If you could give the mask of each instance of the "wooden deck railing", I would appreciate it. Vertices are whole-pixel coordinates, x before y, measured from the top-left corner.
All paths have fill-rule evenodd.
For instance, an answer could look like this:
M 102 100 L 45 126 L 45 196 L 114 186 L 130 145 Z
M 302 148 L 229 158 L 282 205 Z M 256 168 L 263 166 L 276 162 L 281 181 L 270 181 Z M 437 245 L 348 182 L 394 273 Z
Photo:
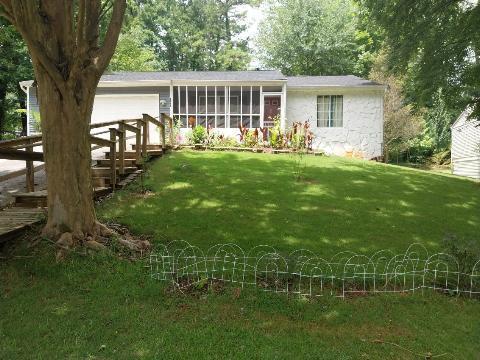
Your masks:
M 92 124 L 90 126 L 91 132 L 90 141 L 93 146 L 91 148 L 92 151 L 108 147 L 111 172 L 109 177 L 111 186 L 114 188 L 117 181 L 117 168 L 120 175 L 125 175 L 125 155 L 128 140 L 135 139 L 135 157 L 137 164 L 140 164 L 143 158 L 147 156 L 148 146 L 150 142 L 149 131 L 149 125 L 152 124 L 159 129 L 159 138 L 160 144 L 165 150 L 169 145 L 174 147 L 173 125 L 173 121 L 171 117 L 166 114 L 162 113 L 159 120 L 147 114 L 143 114 L 143 117 L 139 119 L 127 119 L 110 121 Z M 12 140 L 0 141 L 0 159 L 19 160 L 26 162 L 26 192 L 34 192 L 34 174 L 35 170 L 33 164 L 34 161 L 44 162 L 43 152 L 35 152 L 33 148 L 42 146 L 42 134 L 37 135 L 17 138 Z M 166 143 L 166 129 L 169 129 L 169 144 Z M 108 139 L 99 136 L 108 134 Z M 134 134 L 128 136 L 129 132 Z

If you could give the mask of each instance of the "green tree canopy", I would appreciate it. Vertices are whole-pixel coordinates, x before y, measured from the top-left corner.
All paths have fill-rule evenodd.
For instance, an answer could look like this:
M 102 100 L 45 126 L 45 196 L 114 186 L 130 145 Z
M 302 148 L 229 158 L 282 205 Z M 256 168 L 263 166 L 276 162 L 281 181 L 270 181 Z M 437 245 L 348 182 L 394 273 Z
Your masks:
M 480 23 L 480 5 L 477 1 L 446 0 L 407 0 L 403 1 L 391 0 L 361 0 L 362 4 L 368 8 L 373 19 L 384 31 L 389 52 L 389 67 L 397 73 L 408 73 L 411 77 L 412 84 L 409 85 L 410 96 L 420 105 L 431 105 L 436 93 L 440 88 L 449 108 L 461 108 L 468 104 L 474 105 L 476 116 L 480 115 L 480 32 L 478 31 Z
M 368 73 L 369 68 L 357 62 L 367 61 L 372 62 L 371 58 L 362 56 L 363 53 L 369 49 L 372 40 L 366 30 L 358 31 L 357 27 L 358 19 L 356 15 L 357 10 L 353 2 L 349 0 L 278 0 L 269 2 L 269 9 L 266 18 L 259 28 L 258 45 L 260 59 L 265 66 L 282 70 L 285 74 L 290 75 L 302 74 L 307 75 L 328 75 L 352 73 Z
M 140 2 L 139 9 L 139 18 L 146 35 L 146 44 L 155 50 L 158 62 L 165 64 L 167 70 L 236 70 L 246 68 L 250 59 L 246 40 L 240 40 L 238 35 L 245 29 L 241 24 L 242 14 L 236 10 L 239 5 L 251 4 L 251 0 L 165 0 L 161 1 L 145 0 Z
M 136 25 L 131 27 L 120 35 L 114 55 L 111 60 L 108 69 L 110 71 L 148 71 L 161 70 L 165 69 L 165 64 L 160 63 L 157 58 L 153 49 L 145 44 L 145 37 L 143 31 L 140 26 Z
M 19 109 L 25 108 L 25 95 L 18 85 L 20 81 L 33 78 L 33 71 L 29 55 L 26 47 L 21 37 L 13 26 L 7 23 L 7 21 L 0 17 L 0 137 L 6 132 L 20 129 L 22 126 L 22 115 Z

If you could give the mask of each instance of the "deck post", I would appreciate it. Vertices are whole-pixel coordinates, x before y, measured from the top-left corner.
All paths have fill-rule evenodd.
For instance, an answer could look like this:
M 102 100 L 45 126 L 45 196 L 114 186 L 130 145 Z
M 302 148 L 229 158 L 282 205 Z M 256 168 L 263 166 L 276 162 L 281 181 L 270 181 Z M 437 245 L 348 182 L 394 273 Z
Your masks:
M 137 126 L 138 130 L 136 133 L 136 142 L 135 147 L 136 153 L 137 165 L 139 165 L 142 163 L 141 148 L 141 136 L 142 122 L 141 120 L 137 120 Z
M 143 157 L 146 157 L 147 155 L 147 146 L 149 142 L 149 125 L 148 116 L 147 114 L 143 114 L 143 130 L 142 149 L 142 153 Z
M 114 128 L 110 128 L 110 141 L 112 142 L 110 146 L 110 158 L 111 174 L 110 179 L 111 177 L 111 184 L 112 190 L 115 190 L 116 184 L 116 170 L 117 172 L 116 165 L 116 129 Z
M 168 117 L 169 130 L 169 134 L 170 144 L 172 147 L 173 149 L 174 143 L 174 136 L 173 125 L 173 121 L 172 117 Z
M 119 137 L 119 173 L 122 175 L 126 174 L 125 173 L 125 140 L 126 136 L 125 135 L 125 127 L 123 122 L 119 122 L 119 129 L 118 133 Z
M 27 159 L 26 164 L 26 191 L 29 192 L 34 192 L 34 170 L 33 161 Z M 28 139 L 25 147 L 25 151 L 28 152 L 33 152 L 33 146 L 30 144 L 34 144 L 33 143 L 32 139 Z
M 165 117 L 166 119 L 166 114 L 162 113 L 161 116 L 161 122 L 162 126 L 160 126 L 160 141 L 162 145 L 163 149 L 167 148 L 166 147 L 166 130 L 165 123 L 166 125 Z

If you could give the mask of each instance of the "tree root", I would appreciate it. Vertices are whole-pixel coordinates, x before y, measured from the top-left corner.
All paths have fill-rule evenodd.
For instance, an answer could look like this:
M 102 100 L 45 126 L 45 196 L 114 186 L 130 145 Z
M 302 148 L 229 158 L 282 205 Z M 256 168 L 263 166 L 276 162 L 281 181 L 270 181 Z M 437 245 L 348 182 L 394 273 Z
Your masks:
M 120 233 L 101 223 L 97 222 L 94 227 L 94 231 L 90 234 L 66 232 L 57 235 L 55 244 L 58 248 L 56 256 L 57 262 L 65 259 L 68 253 L 75 250 L 76 248 L 83 247 L 89 250 L 99 252 L 107 252 L 110 250 L 110 246 L 114 243 L 119 245 L 127 251 L 143 254 L 151 249 L 151 243 L 147 240 L 133 237 L 126 228 L 117 226 L 118 229 L 122 229 Z M 42 234 L 46 234 L 45 230 Z

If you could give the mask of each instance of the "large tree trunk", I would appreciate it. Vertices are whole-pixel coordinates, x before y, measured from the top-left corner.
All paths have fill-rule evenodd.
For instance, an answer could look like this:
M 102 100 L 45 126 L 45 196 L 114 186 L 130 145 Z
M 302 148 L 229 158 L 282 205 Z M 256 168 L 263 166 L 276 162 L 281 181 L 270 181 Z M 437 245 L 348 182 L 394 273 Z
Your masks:
M 55 238 L 60 236 L 59 244 L 69 246 L 88 238 L 88 235 L 107 235 L 109 230 L 97 223 L 93 203 L 91 173 L 91 159 L 89 126 L 96 87 L 114 52 L 118 39 L 126 6 L 126 0 L 114 0 L 110 1 L 94 0 L 69 1 L 59 0 L 40 1 L 24 0 L 0 0 L 0 14 L 16 27 L 26 42 L 31 56 L 38 87 L 45 162 L 46 166 L 48 198 L 48 218 L 44 234 Z M 102 43 L 100 43 L 100 26 L 104 17 L 109 11 L 111 15 Z
M 92 194 L 91 167 L 90 131 L 89 127 L 94 95 L 81 86 L 66 86 L 61 92 L 42 67 L 37 67 L 36 70 L 40 108 L 45 162 L 47 176 L 48 200 L 48 221 L 44 230 L 45 235 L 55 237 L 65 232 L 72 233 L 74 239 L 82 240 L 88 235 L 95 235 L 98 231 L 96 220 Z

